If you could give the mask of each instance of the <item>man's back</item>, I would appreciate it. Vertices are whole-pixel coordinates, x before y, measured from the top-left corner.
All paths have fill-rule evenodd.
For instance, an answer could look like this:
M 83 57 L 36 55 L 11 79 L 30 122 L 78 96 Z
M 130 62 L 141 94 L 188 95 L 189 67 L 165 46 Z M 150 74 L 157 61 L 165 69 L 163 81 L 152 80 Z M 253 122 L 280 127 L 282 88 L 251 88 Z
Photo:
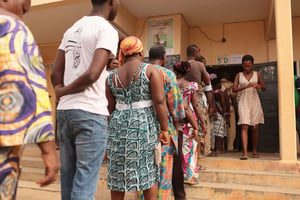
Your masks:
M 197 83 L 200 88 L 202 84 L 202 79 L 204 75 L 204 73 L 207 73 L 204 65 L 200 62 L 193 60 L 188 60 L 191 66 L 191 70 L 185 75 L 185 79 L 188 81 L 192 82 L 196 82 Z
M 79 20 L 70 28 L 66 32 L 59 48 L 60 49 L 65 51 L 65 62 L 64 85 L 69 85 L 81 75 L 88 70 L 92 62 L 95 50 L 99 48 L 109 49 L 114 55 L 116 54 L 118 37 L 117 32 L 104 18 L 97 16 L 85 16 Z M 105 95 L 105 80 L 108 74 L 105 69 L 103 70 L 98 80 L 93 85 L 81 92 L 62 96 L 58 105 L 58 110 L 80 109 L 94 113 L 107 115 L 107 101 Z

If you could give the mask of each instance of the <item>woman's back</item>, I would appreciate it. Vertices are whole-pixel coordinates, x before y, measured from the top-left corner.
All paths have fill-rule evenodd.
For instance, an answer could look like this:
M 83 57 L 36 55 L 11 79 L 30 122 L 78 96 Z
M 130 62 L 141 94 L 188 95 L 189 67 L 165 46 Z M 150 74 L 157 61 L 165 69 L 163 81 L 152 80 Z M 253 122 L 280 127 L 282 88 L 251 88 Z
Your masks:
M 151 100 L 151 94 L 149 82 L 146 72 L 148 66 L 149 65 L 145 63 L 141 63 L 141 64 L 131 78 L 130 84 L 126 86 L 120 79 L 118 70 L 116 70 L 112 73 L 109 76 L 109 85 L 115 98 L 117 104 L 127 104 L 129 105 L 135 102 L 147 101 Z
M 108 78 L 108 84 L 116 102 L 116 107 L 110 116 L 110 121 L 108 129 L 108 142 L 107 146 L 108 164 L 108 188 L 119 191 L 137 191 L 150 188 L 159 181 L 159 167 L 153 164 L 154 160 L 154 149 L 158 142 L 158 136 L 160 129 L 155 110 L 153 106 L 149 80 L 146 73 L 148 64 L 142 63 L 133 74 L 123 69 L 119 71 L 123 74 L 119 78 L 118 70 L 111 72 Z M 129 73 L 129 82 L 124 80 Z

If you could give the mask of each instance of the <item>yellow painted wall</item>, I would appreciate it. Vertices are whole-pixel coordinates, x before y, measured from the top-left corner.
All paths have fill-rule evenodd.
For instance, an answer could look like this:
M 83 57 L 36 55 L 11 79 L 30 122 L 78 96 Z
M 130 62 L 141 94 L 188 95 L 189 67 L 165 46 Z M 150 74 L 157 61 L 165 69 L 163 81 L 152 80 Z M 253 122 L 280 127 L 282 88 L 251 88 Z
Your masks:
M 261 62 L 265 62 L 269 60 L 267 57 L 267 43 L 264 38 L 264 21 L 252 21 L 254 22 L 225 24 L 224 27 L 224 37 L 226 40 L 226 42 L 220 42 L 223 37 L 223 24 L 200 27 L 191 27 L 189 37 L 191 43 L 196 43 L 200 48 L 201 54 L 205 56 L 207 61 L 207 65 L 213 65 L 217 64 L 217 56 L 227 56 L 237 54 L 250 54 L 254 56 L 256 63 Z
M 189 27 L 185 19 L 182 16 L 181 21 L 181 39 L 180 48 L 181 48 L 180 52 L 181 56 L 181 60 L 185 60 L 186 58 L 186 50 L 189 44 Z
M 205 34 L 211 39 L 216 40 L 221 40 L 223 36 L 223 26 L 222 24 L 206 26 L 198 28 L 199 27 L 191 27 L 189 31 L 189 43 L 193 43 L 197 44 L 200 48 L 202 54 L 206 57 L 208 65 L 213 65 L 217 64 L 216 60 L 218 56 L 227 56 L 237 54 L 250 54 L 254 56 L 256 63 L 259 63 L 275 61 L 277 60 L 276 45 L 276 40 L 265 40 L 264 27 L 264 21 L 251 21 L 253 22 L 240 23 L 224 24 L 224 36 L 226 39 L 225 43 L 220 42 L 216 42 L 208 39 Z M 300 60 L 300 17 L 294 17 L 292 23 L 293 21 L 293 34 L 294 56 L 294 60 Z M 204 33 L 200 32 L 203 31 Z
M 128 36 L 129 35 L 134 35 L 136 31 L 136 19 L 122 6 L 120 6 L 117 17 L 116 18 L 113 23 L 115 25 L 125 34 Z
M 58 43 L 44 44 L 39 44 L 39 48 L 45 64 L 50 64 L 54 63 L 56 54 L 59 46 L 60 44 L 60 42 L 56 42 Z
M 293 45 L 294 55 L 293 53 L 294 60 L 296 60 L 300 61 L 300 17 L 294 17 L 292 22 L 293 36 Z

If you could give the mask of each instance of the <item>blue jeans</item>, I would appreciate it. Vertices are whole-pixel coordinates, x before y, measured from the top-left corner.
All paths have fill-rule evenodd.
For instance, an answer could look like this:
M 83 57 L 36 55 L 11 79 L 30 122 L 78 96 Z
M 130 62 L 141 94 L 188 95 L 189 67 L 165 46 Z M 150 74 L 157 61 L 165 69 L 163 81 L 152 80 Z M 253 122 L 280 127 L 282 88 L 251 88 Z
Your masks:
M 107 116 L 104 116 L 80 110 L 57 110 L 57 127 L 60 146 L 61 174 L 61 194 L 62 200 L 94 200 L 94 196 L 97 189 L 101 164 L 105 153 L 107 141 Z

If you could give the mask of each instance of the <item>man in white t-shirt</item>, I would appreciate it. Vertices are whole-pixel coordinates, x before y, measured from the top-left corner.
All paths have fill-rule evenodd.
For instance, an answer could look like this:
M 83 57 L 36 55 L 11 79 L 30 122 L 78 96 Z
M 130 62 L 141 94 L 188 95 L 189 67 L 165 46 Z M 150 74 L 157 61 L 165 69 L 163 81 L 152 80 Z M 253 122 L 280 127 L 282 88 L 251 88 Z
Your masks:
M 52 81 L 56 96 L 59 101 L 57 108 L 57 122 L 58 138 L 60 145 L 61 173 L 61 194 L 62 200 L 93 200 L 96 191 L 99 178 L 99 172 L 106 148 L 107 134 L 107 119 L 108 113 L 105 92 L 105 81 L 107 74 L 105 67 L 111 54 L 116 55 L 118 44 L 118 34 L 108 21 L 112 21 L 116 16 L 119 4 L 119 0 L 91 0 L 93 7 L 90 14 L 81 18 L 71 27 L 66 31 L 59 47 L 52 74 Z

